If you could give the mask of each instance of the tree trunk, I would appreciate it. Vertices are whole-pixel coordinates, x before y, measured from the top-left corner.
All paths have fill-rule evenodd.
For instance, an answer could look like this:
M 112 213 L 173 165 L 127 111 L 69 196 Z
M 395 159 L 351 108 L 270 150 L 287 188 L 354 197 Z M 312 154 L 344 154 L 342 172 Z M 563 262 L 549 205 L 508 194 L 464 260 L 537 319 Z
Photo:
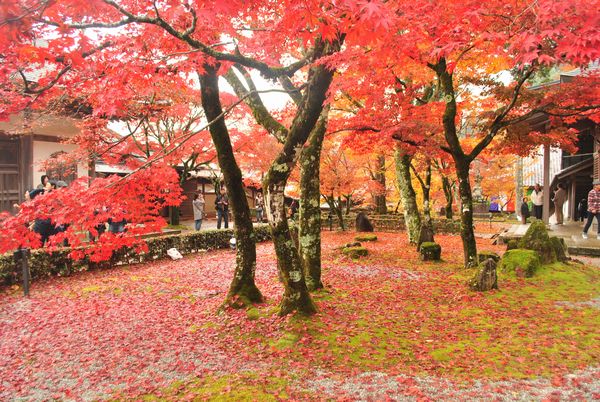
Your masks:
M 419 176 L 419 182 L 421 185 L 423 196 L 423 219 L 421 223 L 419 234 L 419 239 L 417 243 L 417 250 L 419 250 L 422 243 L 427 242 L 434 242 L 434 236 L 433 223 L 431 215 L 430 200 L 431 176 L 431 162 L 429 159 L 425 173 L 425 180 L 422 180 Z
M 316 312 L 316 308 L 310 296 L 306 284 L 303 266 L 297 249 L 292 241 L 285 211 L 284 198 L 284 190 L 291 172 L 299 158 L 303 147 L 323 110 L 323 104 L 333 77 L 333 72 L 324 65 L 314 65 L 309 71 L 308 84 L 289 131 L 282 149 L 271 165 L 263 181 L 263 190 L 265 194 L 265 202 L 279 267 L 284 287 L 284 293 L 280 306 L 279 315 L 285 315 L 296 311 L 303 314 L 311 314 Z M 323 48 L 315 50 L 315 54 L 327 54 L 326 47 L 335 46 L 335 50 L 339 49 L 339 45 L 321 44 Z
M 346 197 L 345 195 L 346 200 L 345 205 L 346 206 L 345 213 L 347 215 L 349 215 L 351 211 L 352 201 L 352 197 L 351 195 L 347 195 Z
M 387 214 L 386 195 L 386 190 L 385 163 L 385 155 L 377 155 L 377 170 L 374 176 L 376 181 L 380 184 L 382 188 L 382 192 L 375 195 L 374 199 L 376 208 L 376 213 L 381 214 Z
M 222 112 L 219 96 L 218 77 L 216 68 L 208 64 L 204 65 L 205 72 L 199 75 L 200 80 L 202 105 L 208 121 L 215 121 L 208 127 L 217 153 L 218 160 L 228 192 L 235 227 L 234 231 L 237 243 L 235 273 L 226 298 L 225 303 L 235 307 L 241 307 L 252 303 L 261 302 L 263 298 L 255 283 L 256 255 L 255 237 L 249 208 L 243 184 L 241 171 L 235 159 L 229 135 Z
M 299 250 L 304 269 L 305 278 L 308 289 L 313 291 L 324 287 L 321 278 L 321 219 L 320 196 L 320 162 L 322 145 L 326 130 L 329 107 L 325 107 L 317 124 L 310 135 L 307 146 L 303 150 L 300 158 L 300 196 L 299 219 Z
M 471 267 L 477 265 L 477 249 L 473 225 L 473 202 L 469 176 L 469 172 L 470 162 L 455 157 L 456 168 L 459 185 L 459 194 L 461 201 L 461 234 L 463 245 L 464 261 L 465 267 Z
M 442 174 L 442 186 L 446 201 L 445 208 L 445 217 L 448 219 L 453 219 L 453 209 L 452 211 L 453 203 L 453 192 L 452 183 L 450 179 L 446 176 Z
M 439 80 L 441 89 L 444 95 L 445 107 L 444 113 L 442 119 L 444 130 L 444 136 L 455 165 L 458 181 L 461 204 L 461 231 L 464 255 L 464 263 L 467 268 L 477 264 L 477 254 L 476 245 L 473 228 L 473 207 L 471 187 L 469 179 L 469 171 L 471 162 L 470 157 L 465 154 L 458 137 L 456 125 L 457 109 L 456 98 L 454 89 L 452 72 L 448 71 L 445 59 L 442 57 L 434 67 Z
M 404 210 L 404 214 L 408 237 L 410 242 L 414 244 L 418 243 L 421 221 L 416 200 L 416 195 L 412 183 L 410 167 L 411 156 L 396 149 L 395 156 L 396 172 L 400 194 Z
M 337 216 L 339 223 L 340 227 L 344 232 L 345 230 L 345 226 L 342 207 L 341 202 L 336 201 L 336 200 L 333 194 L 329 196 L 324 196 L 329 206 L 330 210 L 330 214 L 333 213 Z
M 174 226 L 178 226 L 180 223 L 180 207 L 178 206 L 170 206 L 168 207 L 169 219 L 169 224 Z

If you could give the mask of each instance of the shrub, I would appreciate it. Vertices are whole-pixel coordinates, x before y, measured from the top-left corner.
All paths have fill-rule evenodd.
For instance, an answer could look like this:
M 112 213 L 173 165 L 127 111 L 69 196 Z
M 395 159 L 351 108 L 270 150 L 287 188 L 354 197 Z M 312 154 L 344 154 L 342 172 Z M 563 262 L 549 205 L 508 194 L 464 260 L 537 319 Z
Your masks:
M 436 261 L 440 260 L 441 256 L 441 246 L 434 242 L 423 242 L 420 247 L 420 256 L 421 260 L 426 261 Z
M 541 263 L 540 258 L 537 252 L 533 250 L 521 249 L 515 249 L 505 252 L 501 260 L 498 267 L 502 272 L 522 277 L 530 277 L 534 275 L 537 270 L 541 267 Z
M 512 239 L 508 241 L 507 246 L 507 250 L 510 250 L 519 248 L 518 240 L 514 239 Z
M 374 241 L 378 240 L 377 235 L 371 234 L 360 234 L 362 235 L 357 235 L 355 238 L 355 240 L 360 242 L 363 241 Z

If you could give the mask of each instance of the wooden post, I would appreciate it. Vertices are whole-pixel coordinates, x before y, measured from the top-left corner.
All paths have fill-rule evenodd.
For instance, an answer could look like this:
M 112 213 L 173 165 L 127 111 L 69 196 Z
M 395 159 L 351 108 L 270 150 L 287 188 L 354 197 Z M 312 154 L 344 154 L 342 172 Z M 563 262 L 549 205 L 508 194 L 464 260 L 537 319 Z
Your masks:
M 550 198 L 550 160 L 550 146 L 547 144 L 544 145 L 543 164 L 543 210 L 542 219 L 545 224 L 549 224 Z
M 576 215 L 577 202 L 576 197 L 576 176 L 574 175 L 571 180 L 570 190 L 569 193 L 568 200 L 569 206 L 569 210 L 567 219 L 571 221 L 575 221 Z

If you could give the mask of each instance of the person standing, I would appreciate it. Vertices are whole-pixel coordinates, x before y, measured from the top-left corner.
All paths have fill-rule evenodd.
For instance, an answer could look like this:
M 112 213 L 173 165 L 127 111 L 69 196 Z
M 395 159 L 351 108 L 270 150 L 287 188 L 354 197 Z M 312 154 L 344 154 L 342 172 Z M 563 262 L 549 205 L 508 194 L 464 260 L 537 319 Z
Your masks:
M 554 194 L 555 215 L 558 225 L 562 225 L 564 220 L 563 211 L 563 206 L 566 200 L 567 194 L 562 183 L 559 183 L 557 189 Z
M 582 237 L 587 240 L 588 237 L 587 232 L 592 224 L 595 216 L 598 223 L 598 237 L 600 237 L 600 180 L 594 180 L 593 184 L 593 188 L 588 194 L 587 204 L 588 206 L 588 218 L 583 230 Z
M 530 216 L 530 212 L 528 204 L 527 197 L 522 198 L 521 211 L 521 218 L 522 224 L 526 224 L 527 220 Z
M 583 198 L 580 202 L 578 206 L 578 221 L 585 221 L 587 218 L 587 198 Z
M 217 213 L 217 229 L 221 229 L 221 221 L 224 220 L 224 228 L 227 229 L 228 227 L 228 197 L 225 188 L 221 186 L 220 194 L 217 195 L 215 202 Z
M 204 216 L 204 212 L 205 202 L 204 198 L 202 194 L 194 194 L 194 200 L 192 201 L 195 226 L 195 230 L 198 231 L 201 229 L 202 220 Z
M 542 219 L 543 211 L 543 191 L 540 185 L 536 183 L 533 191 L 530 196 L 533 206 L 534 217 L 537 219 Z
M 258 223 L 262 223 L 263 221 L 264 202 L 263 197 L 261 193 L 257 193 L 256 200 L 255 198 L 256 212 L 256 218 Z

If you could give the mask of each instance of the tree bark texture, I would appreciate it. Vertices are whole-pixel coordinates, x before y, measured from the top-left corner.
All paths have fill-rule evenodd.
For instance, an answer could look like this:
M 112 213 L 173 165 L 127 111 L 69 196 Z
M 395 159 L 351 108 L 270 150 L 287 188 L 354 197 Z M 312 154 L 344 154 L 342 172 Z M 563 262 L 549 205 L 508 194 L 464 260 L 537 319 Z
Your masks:
M 430 200 L 431 176 L 431 161 L 428 159 L 425 174 L 424 180 L 419 176 L 417 176 L 422 189 L 423 199 L 423 219 L 419 231 L 419 238 L 417 244 L 417 249 L 418 251 L 422 243 L 429 242 L 434 242 L 434 236 L 433 223 L 431 215 Z
M 448 220 L 453 218 L 453 209 L 452 211 L 453 203 L 453 187 L 450 179 L 446 176 L 442 175 L 442 186 L 446 201 L 445 208 L 445 216 Z
M 326 105 L 316 125 L 309 136 L 308 143 L 303 149 L 300 159 L 300 195 L 299 218 L 299 250 L 303 265 L 305 277 L 308 289 L 312 291 L 323 288 L 321 277 L 321 219 L 320 196 L 320 161 L 322 145 L 327 127 L 329 107 Z
M 235 307 L 240 307 L 253 303 L 261 302 L 264 298 L 255 283 L 256 257 L 255 237 L 249 208 L 243 184 L 241 171 L 235 158 L 224 116 L 219 117 L 223 111 L 219 97 L 219 93 L 217 69 L 210 65 L 204 65 L 205 72 L 199 75 L 201 87 L 201 95 L 202 105 L 208 121 L 217 120 L 208 127 L 217 153 L 218 160 L 227 189 L 235 227 L 234 231 L 237 243 L 236 258 L 236 266 L 233 279 L 226 298 L 225 303 Z
M 404 213 L 406 227 L 409 240 L 412 244 L 416 244 L 418 241 L 421 223 L 421 219 L 419 213 L 416 200 L 416 194 L 412 185 L 412 181 L 410 169 L 411 156 L 396 149 L 395 158 L 396 172 Z
M 333 71 L 322 65 L 314 65 L 309 71 L 308 84 L 282 149 L 271 165 L 263 180 L 263 190 L 265 194 L 265 204 L 284 288 L 284 293 L 280 306 L 279 314 L 284 315 L 294 312 L 309 314 L 316 312 L 316 308 L 309 294 L 305 279 L 304 271 L 299 253 L 291 238 L 286 213 L 284 198 L 284 190 L 291 172 L 299 158 L 303 147 L 323 110 L 323 104 L 326 99 L 326 95 L 333 78 Z M 321 55 L 327 52 L 323 49 L 317 49 L 314 54 Z M 326 44 L 321 44 L 325 48 L 332 45 Z
M 464 153 L 457 134 L 456 124 L 457 112 L 457 107 L 452 73 L 448 71 L 445 59 L 442 58 L 434 67 L 437 76 L 439 81 L 444 100 L 446 105 L 442 119 L 445 139 L 456 168 L 461 204 L 461 232 L 463 245 L 464 259 L 464 263 L 466 267 L 476 265 L 477 261 L 477 251 L 473 226 L 473 208 L 472 193 L 469 178 L 469 173 L 470 165 L 472 161 L 469 156 Z
M 387 214 L 386 195 L 386 178 L 385 174 L 386 172 L 385 159 L 385 155 L 378 155 L 377 158 L 376 172 L 375 173 L 374 178 L 382 187 L 382 192 L 375 195 L 375 202 L 376 212 L 379 214 Z

